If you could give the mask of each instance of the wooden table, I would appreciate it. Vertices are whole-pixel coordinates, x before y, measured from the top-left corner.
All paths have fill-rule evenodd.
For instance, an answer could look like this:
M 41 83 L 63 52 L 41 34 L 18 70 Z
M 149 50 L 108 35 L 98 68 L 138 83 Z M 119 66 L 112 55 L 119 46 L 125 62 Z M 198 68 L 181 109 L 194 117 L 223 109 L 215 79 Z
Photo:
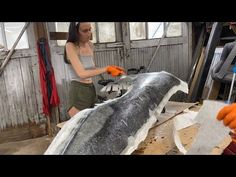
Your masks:
M 173 135 L 173 125 L 176 115 L 181 114 L 182 111 L 188 108 L 189 110 L 194 111 L 198 111 L 202 105 L 188 103 L 174 102 L 169 102 L 166 106 L 166 113 L 161 115 L 162 116 L 172 116 L 168 120 L 158 125 L 157 125 L 150 129 L 148 134 L 145 140 L 139 144 L 139 146 L 136 151 L 133 152 L 133 155 L 170 155 L 179 154 L 179 152 L 174 142 Z M 188 150 L 191 146 L 191 144 L 193 141 L 198 131 L 199 127 L 198 123 L 188 127 L 180 130 L 178 131 L 181 142 L 186 150 Z M 215 155 L 220 155 L 223 150 L 230 142 L 231 141 L 230 136 L 227 136 L 219 145 L 212 150 L 212 154 Z M 172 114 L 175 112 L 175 115 Z

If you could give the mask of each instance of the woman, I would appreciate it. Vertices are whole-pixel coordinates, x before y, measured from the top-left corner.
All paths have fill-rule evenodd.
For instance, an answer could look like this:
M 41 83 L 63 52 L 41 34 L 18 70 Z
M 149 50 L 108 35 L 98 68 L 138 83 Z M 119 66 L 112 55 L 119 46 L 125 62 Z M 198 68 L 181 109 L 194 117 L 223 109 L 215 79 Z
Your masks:
M 67 111 L 69 117 L 73 117 L 77 113 L 82 110 L 88 108 L 93 107 L 95 102 L 97 101 L 97 98 L 94 85 L 92 81 L 92 77 L 106 72 L 110 74 L 114 77 L 124 74 L 124 69 L 120 67 L 116 66 L 108 66 L 100 68 L 96 68 L 94 63 L 93 56 L 93 46 L 90 41 L 92 33 L 91 32 L 91 24 L 87 22 L 71 22 L 69 28 L 69 35 L 66 44 L 65 48 L 64 59 L 67 64 L 69 73 L 70 80 L 69 101 L 69 107 Z

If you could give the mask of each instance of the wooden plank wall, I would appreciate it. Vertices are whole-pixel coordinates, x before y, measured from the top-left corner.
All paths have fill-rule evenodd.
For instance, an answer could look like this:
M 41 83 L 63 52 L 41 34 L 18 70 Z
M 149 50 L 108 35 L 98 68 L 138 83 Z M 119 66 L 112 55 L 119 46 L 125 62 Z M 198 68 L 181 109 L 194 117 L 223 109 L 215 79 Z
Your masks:
M 36 52 L 33 50 L 23 50 L 21 51 L 17 51 L 12 57 L 5 69 L 3 73 L 0 77 L 0 113 L 0 126 L 1 136 L 3 137 L 4 130 L 9 132 L 6 134 L 9 134 L 11 128 L 28 127 L 27 131 L 30 132 L 30 127 L 41 124 L 45 123 L 45 118 L 42 112 L 42 101 L 40 87 L 39 79 L 39 75 L 38 60 Z M 1 62 L 5 57 L 3 54 L 0 58 Z M 1 144 L 1 138 L 0 141 Z
M 52 52 L 51 53 L 51 57 L 52 65 L 54 69 L 55 78 L 57 86 L 58 94 L 60 98 L 60 103 L 59 107 L 60 113 L 60 117 L 61 121 L 63 121 L 67 120 L 66 115 L 66 111 L 68 107 L 69 89 L 69 84 L 68 73 L 66 65 L 63 59 L 63 54 L 62 50 L 63 50 L 61 47 L 61 51 L 56 48 L 51 48 L 51 50 L 57 50 Z
M 186 81 L 189 67 L 189 63 L 190 63 L 187 58 L 183 58 L 183 53 L 184 53 L 182 44 L 178 44 L 174 45 L 165 45 L 160 47 L 158 52 L 154 59 L 150 69 L 150 72 L 166 71 L 169 72 Z M 130 56 L 125 62 L 126 69 L 127 68 L 140 68 L 138 67 L 143 66 L 147 67 L 152 57 L 152 56 L 156 49 L 156 47 L 150 47 L 148 48 L 139 48 L 131 49 Z

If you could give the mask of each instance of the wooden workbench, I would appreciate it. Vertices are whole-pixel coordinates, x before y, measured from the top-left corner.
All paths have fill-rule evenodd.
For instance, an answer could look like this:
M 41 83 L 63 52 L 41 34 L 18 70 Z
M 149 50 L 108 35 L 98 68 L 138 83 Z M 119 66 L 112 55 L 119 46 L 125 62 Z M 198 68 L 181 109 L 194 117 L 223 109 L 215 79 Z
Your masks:
M 166 117 L 172 117 L 170 118 L 164 118 L 168 120 L 158 125 L 158 124 L 149 130 L 149 132 L 145 140 L 139 144 L 139 146 L 136 151 L 133 152 L 134 155 L 170 155 L 179 154 L 179 152 L 173 140 L 173 124 L 175 117 L 186 109 L 188 109 L 192 111 L 198 111 L 202 105 L 190 103 L 173 102 L 169 102 L 166 106 L 166 113 L 161 115 L 161 116 Z M 191 143 L 192 143 L 198 131 L 199 125 L 195 124 L 193 125 L 178 131 L 181 142 L 186 150 L 187 150 L 191 147 Z M 216 154 L 214 155 L 220 154 L 223 150 L 230 142 L 231 141 L 230 136 L 227 136 L 219 145 L 212 150 L 212 154 Z

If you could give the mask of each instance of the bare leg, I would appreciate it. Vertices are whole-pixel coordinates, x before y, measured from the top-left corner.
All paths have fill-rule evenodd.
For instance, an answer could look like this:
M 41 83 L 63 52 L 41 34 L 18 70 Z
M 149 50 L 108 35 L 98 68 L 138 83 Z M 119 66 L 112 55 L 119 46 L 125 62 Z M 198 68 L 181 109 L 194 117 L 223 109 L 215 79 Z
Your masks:
M 71 119 L 71 117 L 72 117 L 80 111 L 76 108 L 74 107 L 72 107 L 68 112 L 68 113 Z M 64 122 L 62 122 L 58 124 L 57 123 L 57 127 L 62 128 L 66 122 L 65 120 Z
M 80 111 L 81 110 L 79 110 L 73 106 L 68 112 L 69 116 L 72 117 Z

